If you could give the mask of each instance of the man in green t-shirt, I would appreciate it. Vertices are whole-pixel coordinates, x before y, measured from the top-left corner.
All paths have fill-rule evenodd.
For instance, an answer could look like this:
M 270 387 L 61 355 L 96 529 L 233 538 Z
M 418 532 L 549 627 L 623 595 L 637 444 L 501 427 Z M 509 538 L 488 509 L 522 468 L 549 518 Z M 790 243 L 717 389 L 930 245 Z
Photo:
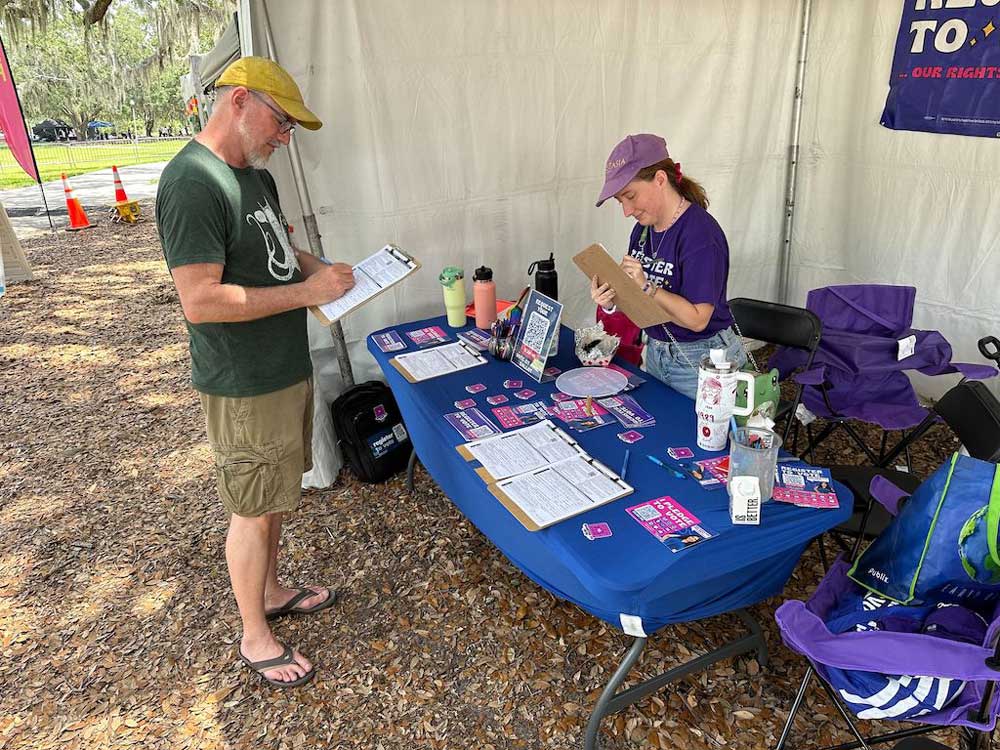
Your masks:
M 298 509 L 302 474 L 311 468 L 312 376 L 305 308 L 337 299 L 355 285 L 351 266 L 340 263 L 328 264 L 291 246 L 273 178 L 264 168 L 272 152 L 289 142 L 296 125 L 315 131 L 323 124 L 305 105 L 298 87 L 287 72 L 269 60 L 249 56 L 232 63 L 217 81 L 215 109 L 206 128 L 174 157 L 161 175 L 156 204 L 159 237 L 180 299 L 189 336 L 193 384 L 200 394 L 216 464 L 218 492 L 230 518 L 225 557 L 244 628 L 238 656 L 267 682 L 280 687 L 299 686 L 314 677 L 315 669 L 301 653 L 276 640 L 268 622 L 282 615 L 315 613 L 334 604 L 335 591 L 321 587 L 286 588 L 278 582 L 276 563 L 283 514 Z

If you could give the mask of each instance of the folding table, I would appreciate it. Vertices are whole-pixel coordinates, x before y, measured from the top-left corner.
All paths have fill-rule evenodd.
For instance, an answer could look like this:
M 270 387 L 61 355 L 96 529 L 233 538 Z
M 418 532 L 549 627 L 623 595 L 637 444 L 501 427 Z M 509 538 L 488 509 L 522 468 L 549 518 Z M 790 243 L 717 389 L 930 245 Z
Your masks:
M 394 326 L 370 335 L 367 347 L 379 363 L 396 398 L 419 460 L 454 504 L 510 561 L 540 586 L 636 638 L 592 710 L 583 747 L 596 748 L 600 719 L 624 708 L 669 683 L 724 658 L 755 649 L 762 667 L 767 663 L 767 651 L 760 627 L 745 608 L 781 591 L 809 540 L 848 519 L 853 502 L 849 489 L 837 484 L 840 509 L 815 510 L 774 502 L 764 504 L 760 526 L 735 526 L 730 523 L 726 489 L 706 490 L 690 478 L 680 479 L 646 459 L 644 453 L 666 461 L 667 446 L 688 446 L 695 452 L 694 460 L 716 456 L 697 449 L 693 402 L 650 376 L 632 394 L 656 419 L 656 426 L 641 430 L 645 438 L 629 446 L 616 437 L 624 428 L 612 424 L 574 435 L 589 454 L 616 472 L 621 469 L 626 448 L 632 451 L 626 478 L 635 493 L 536 532 L 528 531 L 487 489 L 486 485 L 455 449 L 466 441 L 443 416 L 458 410 L 453 402 L 472 398 L 481 412 L 493 418 L 487 396 L 505 394 L 508 406 L 523 403 L 502 382 L 515 378 L 537 394 L 528 400 L 551 400 L 555 382 L 537 383 L 512 364 L 488 357 L 488 364 L 417 383 L 409 383 L 389 361 L 398 352 L 382 353 L 371 337 L 393 329 L 407 342 L 406 331 L 436 325 L 456 336 L 443 317 Z M 724 613 L 736 614 L 749 631 L 717 649 L 686 662 L 617 695 L 617 690 L 639 657 L 649 635 L 672 623 L 688 622 Z M 626 508 L 663 495 L 674 498 L 719 536 L 674 554 L 628 514 Z M 559 351 L 548 363 L 564 371 L 580 366 L 573 352 L 572 331 L 562 328 Z M 613 536 L 589 541 L 581 531 L 582 523 L 608 522 Z M 487 389 L 471 395 L 465 386 L 480 383 Z

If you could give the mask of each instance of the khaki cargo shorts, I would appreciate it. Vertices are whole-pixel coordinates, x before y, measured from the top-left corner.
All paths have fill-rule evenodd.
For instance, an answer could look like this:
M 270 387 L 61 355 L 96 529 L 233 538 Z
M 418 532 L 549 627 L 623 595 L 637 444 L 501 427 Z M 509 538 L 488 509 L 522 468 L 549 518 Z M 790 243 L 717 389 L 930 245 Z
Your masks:
M 297 510 L 300 501 L 302 475 L 312 468 L 312 435 L 313 391 L 311 378 L 287 388 L 258 396 L 238 398 L 200 394 L 207 424 L 208 438 L 215 455 L 218 493 L 228 513 L 246 517 Z

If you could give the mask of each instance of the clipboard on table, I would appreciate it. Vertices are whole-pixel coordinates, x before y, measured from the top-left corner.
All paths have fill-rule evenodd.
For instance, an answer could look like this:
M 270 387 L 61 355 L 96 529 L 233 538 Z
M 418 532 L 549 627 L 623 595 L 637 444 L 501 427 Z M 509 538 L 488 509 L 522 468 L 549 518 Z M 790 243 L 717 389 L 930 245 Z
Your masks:
M 524 432 L 544 432 L 564 442 L 567 449 L 572 451 L 577 455 L 588 456 L 579 443 L 548 419 L 508 432 L 497 435 L 492 435 L 456 446 L 456 450 L 466 462 L 475 462 L 480 460 L 475 451 L 480 445 L 502 443 L 508 440 L 522 440 Z M 485 465 L 481 465 L 473 470 L 486 484 L 491 484 L 513 476 L 547 466 L 550 462 L 536 454 L 536 461 L 531 465 L 518 467 L 515 471 L 494 475 Z
M 641 288 L 621 268 L 619 263 L 612 258 L 601 244 L 593 244 L 573 257 L 573 261 L 589 279 L 596 276 L 601 284 L 607 283 L 616 292 L 614 301 L 618 308 L 633 322 L 640 328 L 649 328 L 668 322 L 669 316 L 652 298 L 642 292 Z
M 461 340 L 418 351 L 402 353 L 389 360 L 389 364 L 399 371 L 408 382 L 412 384 L 486 364 L 488 360 L 478 349 L 464 341 Z M 446 369 L 440 367 L 442 356 L 447 365 Z
M 422 266 L 418 261 L 395 245 L 389 243 L 353 267 L 356 285 L 339 299 L 322 305 L 309 307 L 322 325 L 328 326 L 367 303 L 385 291 L 406 278 Z
M 544 519 L 541 523 L 530 515 L 512 494 L 515 484 L 536 481 L 536 478 L 548 472 L 558 474 L 558 466 L 560 462 L 507 478 L 488 485 L 487 489 L 529 531 L 538 531 L 619 499 L 633 493 L 635 489 L 603 464 L 590 456 L 580 457 L 595 470 L 604 475 L 616 488 L 614 492 L 595 500 L 591 500 L 583 496 L 577 506 Z M 559 480 L 565 487 L 567 492 L 574 492 L 582 496 L 566 478 L 560 476 Z

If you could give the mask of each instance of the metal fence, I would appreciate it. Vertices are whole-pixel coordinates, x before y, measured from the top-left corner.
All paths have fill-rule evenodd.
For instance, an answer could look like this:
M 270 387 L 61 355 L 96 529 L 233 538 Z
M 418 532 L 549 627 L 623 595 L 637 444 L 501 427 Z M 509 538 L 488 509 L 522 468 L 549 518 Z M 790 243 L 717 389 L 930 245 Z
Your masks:
M 189 141 L 190 137 L 117 139 L 54 143 L 38 142 L 32 143 L 42 181 L 58 179 L 63 172 L 70 176 L 108 168 L 114 165 L 120 167 L 168 160 Z M 0 189 L 31 185 L 32 181 L 19 166 L 5 143 L 0 150 Z

